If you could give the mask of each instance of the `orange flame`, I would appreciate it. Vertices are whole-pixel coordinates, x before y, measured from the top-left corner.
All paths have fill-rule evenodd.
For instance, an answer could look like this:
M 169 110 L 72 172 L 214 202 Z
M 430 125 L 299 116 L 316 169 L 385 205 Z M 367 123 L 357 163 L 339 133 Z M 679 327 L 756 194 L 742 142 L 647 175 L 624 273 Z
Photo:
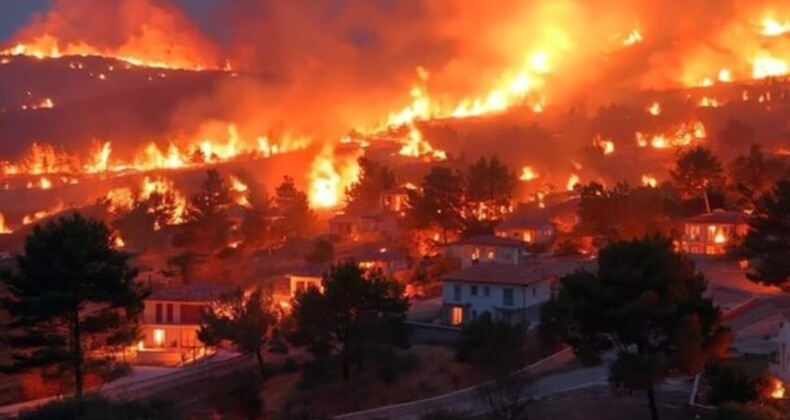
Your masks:
M 785 387 L 782 381 L 777 378 L 773 378 L 772 382 L 772 386 L 770 394 L 771 398 L 778 399 L 783 399 L 785 395 Z
M 345 190 L 354 182 L 358 179 L 359 173 L 359 166 L 355 158 L 343 160 L 334 156 L 334 151 L 330 148 L 325 148 L 320 154 L 315 157 L 312 163 L 309 175 L 310 183 L 308 194 L 311 207 L 316 208 L 332 208 L 338 206 L 342 201 Z M 335 168 L 335 164 L 340 164 L 339 168 Z
M 6 224 L 4 215 L 0 212 L 0 234 L 9 234 L 13 233 L 13 232 Z
M 521 181 L 530 181 L 538 178 L 540 176 L 539 175 L 532 167 L 528 166 L 524 166 L 521 173 L 520 178 Z
M 656 178 L 655 177 L 651 175 L 645 174 L 646 175 L 642 175 L 642 181 L 643 185 L 649 187 L 654 188 L 656 187 L 658 183 Z

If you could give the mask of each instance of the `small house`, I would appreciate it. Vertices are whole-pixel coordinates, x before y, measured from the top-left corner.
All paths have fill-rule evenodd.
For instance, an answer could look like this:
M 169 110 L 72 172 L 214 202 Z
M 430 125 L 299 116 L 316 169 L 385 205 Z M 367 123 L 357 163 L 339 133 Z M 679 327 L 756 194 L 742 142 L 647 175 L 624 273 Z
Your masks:
M 400 187 L 382 191 L 380 195 L 380 209 L 386 212 L 397 213 L 401 213 L 405 211 L 408 205 L 408 189 L 404 187 Z
M 511 324 L 529 326 L 539 321 L 539 311 L 542 304 L 552 298 L 556 291 L 560 277 L 584 266 L 592 264 L 593 260 L 574 259 L 554 259 L 515 265 L 509 264 L 483 262 L 444 276 L 442 280 L 442 321 L 447 324 L 458 326 L 475 319 L 485 312 L 489 312 L 496 320 L 502 320 Z
M 522 241 L 528 245 L 549 245 L 556 239 L 557 230 L 554 224 L 545 219 L 522 215 L 509 217 L 496 226 L 495 231 L 496 236 L 506 238 L 510 238 Z
M 233 290 L 231 286 L 200 283 L 193 283 L 156 291 L 144 300 L 144 309 L 142 319 L 142 340 L 138 343 L 137 356 L 137 364 L 178 364 L 195 358 L 205 352 L 204 345 L 197 337 L 202 315 L 205 309 L 223 295 Z
M 748 227 L 746 215 L 740 212 L 717 210 L 712 212 L 699 215 L 685 220 L 681 245 L 682 250 L 688 254 L 701 255 L 723 255 L 726 251 L 727 245 L 734 237 L 747 235 Z
M 526 256 L 525 243 L 519 239 L 490 235 L 481 235 L 460 240 L 446 246 L 445 253 L 447 257 L 459 260 L 462 268 L 466 268 L 479 262 L 484 262 L 506 264 L 519 264 L 524 261 Z

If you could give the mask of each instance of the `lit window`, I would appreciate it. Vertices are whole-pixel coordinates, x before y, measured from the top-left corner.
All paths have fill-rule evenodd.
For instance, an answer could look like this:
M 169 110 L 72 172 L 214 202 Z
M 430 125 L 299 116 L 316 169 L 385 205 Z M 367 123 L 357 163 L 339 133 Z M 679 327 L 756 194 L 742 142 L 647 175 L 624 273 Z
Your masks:
M 458 325 L 462 324 L 463 320 L 463 308 L 459 307 L 453 307 L 451 310 L 451 317 L 450 321 L 451 325 Z
M 154 329 L 153 332 L 153 340 L 155 345 L 161 347 L 163 344 L 165 340 L 165 331 L 162 329 Z
M 528 243 L 534 242 L 533 241 L 533 236 L 531 231 L 525 231 L 524 234 L 524 238 L 523 240 Z

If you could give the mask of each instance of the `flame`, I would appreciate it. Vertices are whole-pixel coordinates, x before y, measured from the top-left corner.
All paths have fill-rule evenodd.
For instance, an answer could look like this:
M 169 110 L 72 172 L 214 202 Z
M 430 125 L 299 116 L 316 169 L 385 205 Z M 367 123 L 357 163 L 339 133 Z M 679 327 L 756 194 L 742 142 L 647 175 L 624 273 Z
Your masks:
M 698 121 L 683 123 L 677 126 L 671 133 L 665 134 L 657 134 L 650 137 L 639 131 L 635 134 L 637 143 L 639 147 L 646 147 L 649 145 L 656 149 L 663 149 L 671 147 L 684 147 L 693 144 L 695 140 L 701 140 L 707 138 L 707 131 L 704 125 Z
M 653 102 L 648 109 L 648 113 L 654 116 L 656 116 L 660 115 L 662 111 L 661 106 L 658 102 Z
M 528 166 L 524 166 L 521 173 L 520 178 L 521 181 L 530 181 L 538 178 L 540 176 L 539 175 L 532 167 Z
M 624 46 L 629 46 L 634 45 L 643 41 L 643 37 L 639 30 L 637 29 L 633 29 L 629 34 L 627 38 L 623 41 Z
M 721 229 L 719 230 L 718 230 L 714 238 L 714 242 L 717 244 L 723 244 L 727 242 L 727 238 L 723 231 Z
M 310 183 L 308 194 L 310 205 L 314 208 L 332 208 L 337 206 L 342 202 L 344 191 L 354 182 L 358 179 L 359 173 L 359 167 L 356 159 L 348 159 L 344 161 L 335 157 L 334 152 L 331 148 L 327 147 L 318 155 L 314 159 L 312 163 L 309 175 Z M 340 168 L 336 168 L 335 163 L 339 164 Z
M 777 378 L 773 378 L 772 383 L 770 394 L 771 398 L 776 399 L 783 399 L 785 395 L 785 387 L 782 381 Z
M 247 197 L 247 193 L 249 189 L 247 185 L 242 182 L 235 176 L 230 176 L 229 178 L 231 191 L 235 193 L 234 197 L 236 204 L 245 207 L 250 207 L 251 205 Z
M 732 77 L 732 73 L 727 69 L 721 69 L 718 75 L 718 81 L 723 83 L 727 83 L 732 82 L 733 78 Z
M 446 160 L 446 153 L 441 150 L 434 149 L 430 143 L 424 139 L 422 133 L 413 125 L 411 125 L 404 143 L 399 152 L 399 155 L 415 157 L 424 157 L 431 158 L 435 160 Z
M 782 59 L 773 57 L 768 52 L 764 52 L 753 59 L 752 76 L 755 79 L 762 79 L 772 77 L 777 77 L 787 75 L 790 71 L 790 67 L 786 61 Z
M 4 215 L 0 212 L 0 234 L 9 234 L 13 233 L 13 232 L 6 224 Z
M 646 174 L 644 174 L 641 179 L 644 186 L 655 188 L 658 184 L 657 180 L 654 176 Z
M 772 37 L 781 36 L 789 32 L 790 32 L 790 22 L 786 21 L 784 22 L 780 22 L 770 17 L 765 17 L 761 22 L 761 35 Z
M 113 243 L 114 247 L 117 248 L 124 248 L 126 245 L 123 239 L 120 234 L 116 233 Z
M 703 97 L 699 104 L 700 107 L 708 107 L 715 108 L 719 106 L 719 102 L 715 99 L 708 98 L 706 95 L 705 97 Z
M 50 216 L 60 212 L 66 208 L 62 203 L 58 203 L 52 208 L 48 210 L 43 210 L 32 213 L 24 216 L 22 224 L 24 225 L 28 225 L 39 221 Z
M 153 179 L 146 176 L 140 185 L 136 190 L 139 200 L 149 200 L 154 193 L 162 195 L 170 194 L 173 198 L 174 204 L 173 215 L 167 224 L 174 225 L 182 224 L 185 220 L 187 205 L 187 199 L 185 195 L 175 188 L 172 181 L 162 178 Z M 134 205 L 135 193 L 131 188 L 118 188 L 110 191 L 106 194 L 105 198 L 108 203 L 108 211 L 116 213 L 127 211 Z M 153 228 L 157 230 L 162 227 L 157 225 Z M 153 212 L 157 209 L 149 209 Z
M 615 145 L 613 141 L 609 140 L 603 140 L 599 138 L 595 138 L 593 142 L 595 146 L 600 148 L 605 155 L 609 155 L 615 152 Z
M 575 174 L 571 174 L 566 185 L 567 190 L 569 191 L 573 191 L 575 186 L 580 182 L 580 180 L 579 176 Z

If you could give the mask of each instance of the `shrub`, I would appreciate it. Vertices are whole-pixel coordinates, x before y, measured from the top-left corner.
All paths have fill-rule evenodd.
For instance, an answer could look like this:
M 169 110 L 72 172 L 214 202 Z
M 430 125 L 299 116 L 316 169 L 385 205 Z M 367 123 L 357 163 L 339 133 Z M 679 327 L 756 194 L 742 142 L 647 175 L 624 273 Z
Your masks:
M 51 419 L 68 420 L 101 420 L 110 419 L 125 420 L 174 419 L 178 418 L 171 404 L 163 401 L 141 402 L 137 401 L 125 402 L 115 402 L 99 396 L 90 395 L 80 401 L 73 399 L 54 401 L 30 411 L 23 412 L 17 417 L 21 420 L 47 420 Z

